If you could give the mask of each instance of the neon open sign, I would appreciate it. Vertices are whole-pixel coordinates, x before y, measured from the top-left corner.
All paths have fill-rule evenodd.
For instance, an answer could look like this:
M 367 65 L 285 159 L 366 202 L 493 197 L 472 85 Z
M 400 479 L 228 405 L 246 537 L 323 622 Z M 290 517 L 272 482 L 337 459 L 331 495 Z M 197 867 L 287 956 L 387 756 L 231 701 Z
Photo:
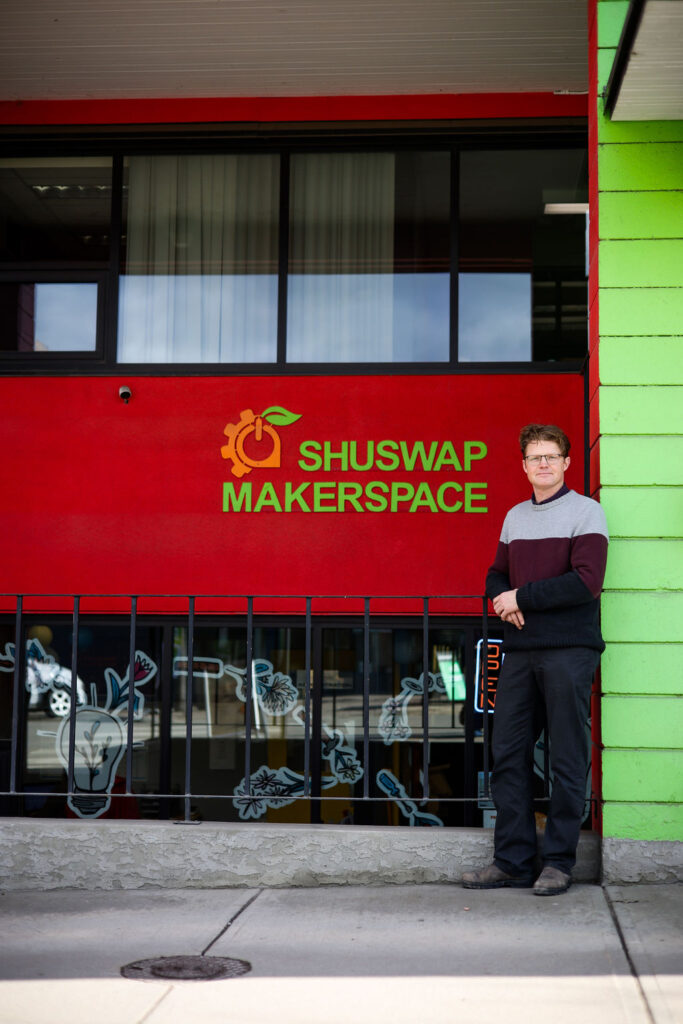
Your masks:
M 501 668 L 504 658 L 502 647 L 503 640 L 498 639 L 488 639 L 486 662 L 488 674 L 488 713 L 494 713 L 497 685 Z M 474 706 L 477 713 L 484 713 L 484 660 L 482 656 L 483 638 L 476 643 L 476 662 L 475 675 L 476 681 Z

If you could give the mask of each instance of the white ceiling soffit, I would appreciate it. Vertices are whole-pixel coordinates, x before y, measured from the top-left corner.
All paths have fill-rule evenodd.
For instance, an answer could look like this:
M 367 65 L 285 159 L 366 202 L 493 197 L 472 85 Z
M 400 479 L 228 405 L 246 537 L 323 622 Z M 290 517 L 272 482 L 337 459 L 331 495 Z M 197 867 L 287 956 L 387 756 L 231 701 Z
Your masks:
M 431 93 L 556 91 L 583 92 L 587 90 L 587 0 L 116 0 L 0 0 L 0 100 L 111 98 L 422 94 Z
M 612 75 L 606 91 L 606 105 L 614 121 L 661 120 L 683 120 L 683 0 L 640 0 L 632 4 L 615 60 Z M 631 19 L 635 22 L 630 37 L 626 30 Z

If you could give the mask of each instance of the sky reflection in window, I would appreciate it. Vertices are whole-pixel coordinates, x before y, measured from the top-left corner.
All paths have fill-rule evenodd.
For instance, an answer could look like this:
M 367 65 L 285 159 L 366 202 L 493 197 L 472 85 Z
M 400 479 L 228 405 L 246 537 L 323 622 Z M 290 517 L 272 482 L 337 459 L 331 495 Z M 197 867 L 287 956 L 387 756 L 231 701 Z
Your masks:
M 463 362 L 518 361 L 529 361 L 531 357 L 531 275 L 524 273 L 468 273 L 459 275 L 459 360 Z

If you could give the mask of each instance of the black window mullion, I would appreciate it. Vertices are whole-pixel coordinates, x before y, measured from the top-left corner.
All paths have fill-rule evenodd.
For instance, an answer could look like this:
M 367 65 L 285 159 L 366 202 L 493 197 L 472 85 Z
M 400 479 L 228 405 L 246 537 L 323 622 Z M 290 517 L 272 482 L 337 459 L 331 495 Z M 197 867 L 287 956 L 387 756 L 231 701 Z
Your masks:
M 458 318 L 459 254 L 459 204 L 460 150 L 454 146 L 451 152 L 451 191 L 450 214 L 450 337 L 449 362 L 451 367 L 456 367 L 458 363 L 458 340 L 459 322 Z
M 278 253 L 278 306 L 277 329 L 277 365 L 280 370 L 284 369 L 287 361 L 287 289 L 289 258 L 290 164 L 290 152 L 283 150 L 280 156 L 280 189 L 279 212 Z
M 120 152 L 113 156 L 112 177 L 112 198 L 110 220 L 110 252 L 109 267 L 106 279 L 105 319 L 103 334 L 103 351 L 105 364 L 113 368 L 117 361 L 117 340 L 118 328 L 119 286 L 122 222 L 123 178 L 123 157 Z

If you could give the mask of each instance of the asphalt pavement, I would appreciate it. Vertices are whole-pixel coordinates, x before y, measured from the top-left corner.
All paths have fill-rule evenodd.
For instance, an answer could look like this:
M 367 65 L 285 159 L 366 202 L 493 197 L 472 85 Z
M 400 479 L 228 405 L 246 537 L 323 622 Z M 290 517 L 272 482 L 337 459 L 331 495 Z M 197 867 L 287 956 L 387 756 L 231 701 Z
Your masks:
M 538 898 L 528 890 L 465 891 L 457 885 L 335 886 L 311 888 L 190 890 L 144 889 L 109 892 L 74 890 L 0 893 L 0 1023 L 5 1024 L 185 1024 L 211 1022 L 226 1024 L 465 1024 L 513 1024 L 538 1017 L 551 1024 L 681 1024 L 683 1017 L 683 885 L 575 886 L 562 896 Z M 153 971 L 163 971 L 171 957 L 173 968 L 206 972 L 240 962 L 245 974 L 220 980 L 130 979 L 120 975 L 123 966 L 154 959 Z

